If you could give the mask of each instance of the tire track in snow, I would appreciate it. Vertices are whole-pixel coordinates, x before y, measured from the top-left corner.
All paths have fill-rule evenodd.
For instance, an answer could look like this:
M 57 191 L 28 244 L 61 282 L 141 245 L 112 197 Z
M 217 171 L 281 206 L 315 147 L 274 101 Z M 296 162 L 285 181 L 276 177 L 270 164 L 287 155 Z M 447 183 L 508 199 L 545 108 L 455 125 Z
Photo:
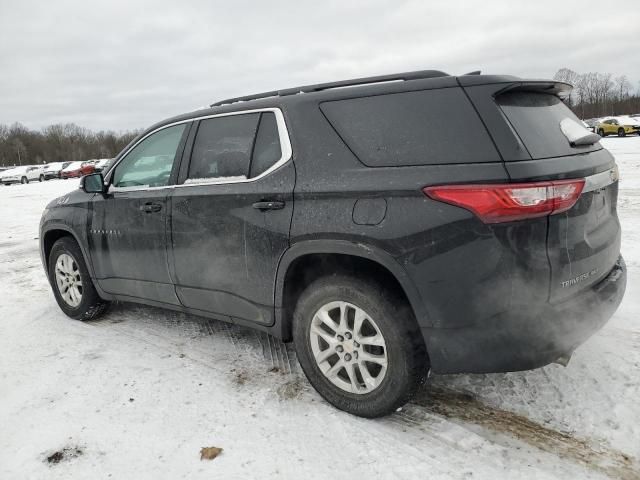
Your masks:
M 515 413 L 486 405 L 468 394 L 439 387 L 431 387 L 413 402 L 427 412 L 440 416 L 452 421 L 478 425 L 492 432 L 513 437 L 539 450 L 549 453 L 610 477 L 622 480 L 637 480 L 640 476 L 640 465 L 637 460 L 628 454 L 603 445 L 593 446 L 587 441 L 567 433 L 554 430 Z

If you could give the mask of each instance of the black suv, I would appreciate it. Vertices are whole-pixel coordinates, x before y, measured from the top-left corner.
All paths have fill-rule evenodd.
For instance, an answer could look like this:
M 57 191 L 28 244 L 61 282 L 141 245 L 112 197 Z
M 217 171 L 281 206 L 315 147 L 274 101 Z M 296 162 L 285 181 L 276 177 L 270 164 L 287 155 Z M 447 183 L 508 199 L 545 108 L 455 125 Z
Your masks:
M 155 124 L 126 147 L 108 171 L 83 177 L 80 189 L 50 203 L 41 220 L 41 255 L 59 306 L 70 317 L 87 321 L 103 313 L 111 300 L 139 302 L 251 326 L 294 343 L 303 370 L 320 394 L 338 408 L 366 417 L 381 416 L 401 406 L 425 379 L 429 370 L 436 373 L 517 371 L 568 360 L 573 350 L 607 322 L 621 301 L 626 286 L 626 270 L 620 254 L 620 227 L 616 211 L 618 175 L 614 159 L 561 101 L 571 87 L 565 83 L 473 74 L 455 77 L 436 71 L 423 71 L 300 87 L 229 100 Z

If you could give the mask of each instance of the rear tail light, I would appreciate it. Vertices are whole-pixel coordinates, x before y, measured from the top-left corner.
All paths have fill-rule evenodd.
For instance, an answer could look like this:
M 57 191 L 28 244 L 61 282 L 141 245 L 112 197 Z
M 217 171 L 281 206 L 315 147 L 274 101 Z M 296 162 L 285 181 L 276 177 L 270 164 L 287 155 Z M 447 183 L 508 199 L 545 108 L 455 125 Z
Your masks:
M 525 183 L 482 185 L 455 185 L 426 187 L 422 190 L 427 196 L 435 200 L 464 208 L 473 212 L 485 223 L 497 223 L 513 221 L 550 215 L 566 211 L 573 207 L 580 196 L 585 183 L 585 179 Z

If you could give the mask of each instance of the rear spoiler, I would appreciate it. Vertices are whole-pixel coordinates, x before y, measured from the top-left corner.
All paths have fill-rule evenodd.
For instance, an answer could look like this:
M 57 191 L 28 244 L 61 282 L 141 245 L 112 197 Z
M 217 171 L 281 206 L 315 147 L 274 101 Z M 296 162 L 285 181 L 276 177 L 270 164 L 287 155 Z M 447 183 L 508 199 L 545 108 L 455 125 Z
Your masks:
M 570 94 L 573 88 L 573 86 L 567 83 L 552 81 L 526 81 L 522 82 L 512 83 L 497 91 L 493 96 L 496 97 L 505 93 L 518 91 L 525 92 L 536 92 L 552 94 L 563 99 L 567 98 Z
M 525 91 L 542 92 L 552 94 L 564 99 L 571 93 L 573 86 L 568 83 L 550 80 L 536 79 L 526 80 L 514 76 L 500 75 L 465 75 L 457 77 L 458 83 L 463 87 L 472 87 L 484 85 L 493 85 L 495 88 L 492 95 L 495 97 L 501 94 L 512 91 Z

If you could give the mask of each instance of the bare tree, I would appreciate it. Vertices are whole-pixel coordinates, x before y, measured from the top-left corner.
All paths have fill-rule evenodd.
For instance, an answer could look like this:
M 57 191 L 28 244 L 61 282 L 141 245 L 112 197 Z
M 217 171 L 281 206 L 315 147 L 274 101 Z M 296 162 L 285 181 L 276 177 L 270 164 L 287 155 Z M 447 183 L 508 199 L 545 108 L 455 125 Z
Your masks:
M 23 160 L 26 156 L 26 148 L 24 144 L 20 139 L 17 138 L 13 140 L 13 146 L 14 150 L 16 153 L 19 165 L 23 165 Z
M 624 101 L 629 96 L 631 89 L 631 85 L 626 75 L 623 75 L 615 78 L 615 84 L 617 100 L 620 101 Z

